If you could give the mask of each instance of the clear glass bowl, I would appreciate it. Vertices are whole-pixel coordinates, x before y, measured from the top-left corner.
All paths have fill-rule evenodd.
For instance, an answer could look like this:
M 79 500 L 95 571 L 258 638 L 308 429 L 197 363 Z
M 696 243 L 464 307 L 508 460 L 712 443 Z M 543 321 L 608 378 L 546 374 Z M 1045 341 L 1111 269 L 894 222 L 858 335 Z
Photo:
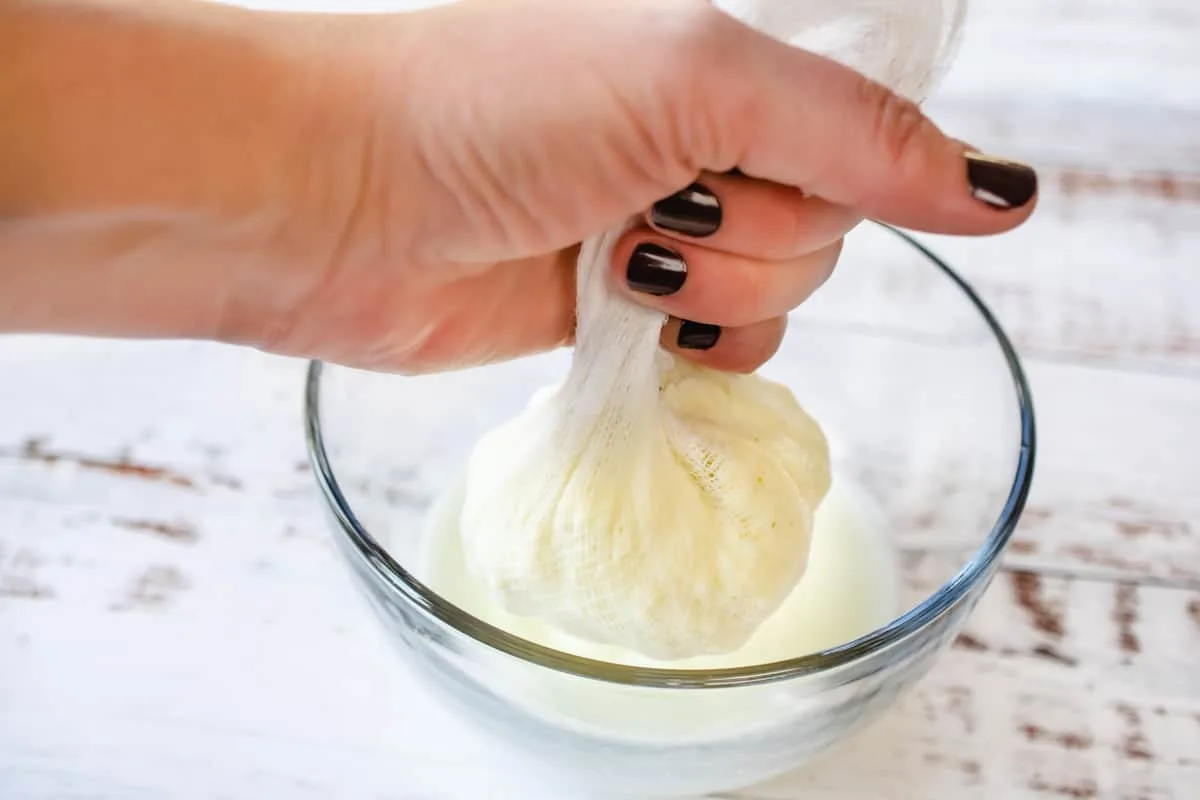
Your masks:
M 501 364 L 429 376 L 402 378 L 313 362 L 307 377 L 306 422 L 311 460 L 327 504 L 334 536 L 358 584 L 418 675 L 455 709 L 507 749 L 510 765 L 570 796 L 675 796 L 741 788 L 795 768 L 878 716 L 921 676 L 954 638 L 992 578 L 1030 490 L 1034 456 L 1034 419 L 1029 390 L 1016 353 L 995 319 L 963 279 L 914 239 L 883 225 L 863 225 L 848 237 L 840 266 L 826 286 L 791 316 L 789 336 L 762 374 L 789 385 L 829 435 L 835 468 L 872 498 L 899 558 L 900 613 L 884 626 L 842 644 L 780 662 L 723 670 L 649 669 L 585 659 L 528 641 L 478 619 L 431 590 L 415 576 L 420 542 L 431 501 L 453 485 L 478 437 L 519 412 L 536 388 L 562 380 L 570 353 L 561 351 Z

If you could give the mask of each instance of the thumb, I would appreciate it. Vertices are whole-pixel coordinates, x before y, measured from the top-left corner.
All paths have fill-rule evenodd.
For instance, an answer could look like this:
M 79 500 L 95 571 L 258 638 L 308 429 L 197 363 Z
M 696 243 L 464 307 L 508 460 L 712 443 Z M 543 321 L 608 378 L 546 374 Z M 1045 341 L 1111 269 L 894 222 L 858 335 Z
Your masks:
M 974 235 L 1003 232 L 1021 224 L 1034 209 L 1037 191 L 1037 174 L 1028 166 L 982 154 L 941 132 L 917 105 L 833 60 L 784 44 L 740 25 L 734 25 L 719 55 L 707 61 L 702 117 L 725 128 L 710 140 L 725 152 L 715 153 L 711 169 L 727 169 L 731 162 L 749 176 L 797 187 L 809 194 L 855 209 L 860 215 L 907 228 L 937 233 Z

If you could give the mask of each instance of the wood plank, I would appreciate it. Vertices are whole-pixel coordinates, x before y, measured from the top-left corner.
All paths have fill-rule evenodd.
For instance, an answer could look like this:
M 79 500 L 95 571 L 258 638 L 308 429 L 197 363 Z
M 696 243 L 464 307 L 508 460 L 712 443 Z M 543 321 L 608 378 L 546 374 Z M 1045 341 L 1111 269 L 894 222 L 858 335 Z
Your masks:
M 1195 490 L 1195 477 L 1200 474 L 1200 451 L 1180 444 L 1194 439 L 1200 412 L 1200 382 L 1185 377 L 1141 375 L 1062 364 L 1038 363 L 1029 366 L 1040 430 L 1035 477 L 1026 510 L 1007 555 L 1007 564 L 1024 568 L 1111 579 L 1151 579 L 1173 585 L 1200 587 L 1200 497 Z M 911 552 L 940 551 L 966 553 L 980 542 L 977 498 L 995 479 L 991 470 L 975 471 L 952 444 L 937 454 L 904 453 L 879 465 L 890 473 L 882 478 L 904 486 L 888 510 L 899 526 L 898 541 Z M 961 430 L 969 412 L 934 407 L 928 414 L 942 416 L 947 431 Z M 981 417 L 981 424 L 992 425 L 990 417 Z M 922 416 L 922 426 L 934 424 Z
M 86 596 L 101 608 L 127 601 L 128 588 L 153 567 L 176 569 L 190 582 L 197 578 L 178 561 L 203 553 L 267 563 L 295 548 L 311 548 L 320 511 L 305 461 L 300 425 L 301 363 L 243 350 L 196 344 L 109 343 L 36 338 L 0 341 L 0 374 L 21 375 L 0 398 L 0 413 L 9 431 L 0 436 L 0 595 Z M 1014 566 L 1113 579 L 1152 579 L 1186 587 L 1200 582 L 1200 500 L 1193 483 L 1200 470 L 1200 449 L 1180 445 L 1194 439 L 1200 412 L 1200 382 L 1186 376 L 1139 374 L 1069 364 L 1035 363 L 1030 368 L 1041 434 L 1034 494 L 1007 560 Z M 895 499 L 899 543 L 911 552 L 967 552 L 978 545 L 983 529 L 956 516 L 951 487 L 957 485 L 967 499 L 985 487 L 973 483 L 953 448 L 929 456 L 901 451 L 899 461 L 879 465 L 910 488 Z M 944 426 L 973 424 L 973 410 L 933 406 L 910 420 L 935 441 Z M 417 463 L 403 488 L 415 499 L 436 491 L 444 465 L 433 464 L 423 477 Z M 862 433 L 886 446 L 911 440 L 885 426 Z M 413 409 L 447 401 L 435 394 L 414 397 Z M 911 392 L 914 379 L 922 382 L 917 367 L 894 391 Z M 931 358 L 918 351 L 907 356 L 913 366 Z
M 878 725 L 810 769 L 732 796 L 742 800 L 890 798 L 1183 800 L 1200 782 L 1200 572 L 1197 426 L 1200 412 L 1200 320 L 1191 308 L 1200 291 L 1193 255 L 1200 251 L 1200 82 L 1200 6 L 1190 0 L 976 0 L 963 58 L 930 108 L 947 129 L 988 149 L 1030 160 L 1044 170 L 1043 210 L 1027 228 L 1001 240 L 934 240 L 994 306 L 1027 355 L 1041 424 L 1040 469 L 1028 512 L 1001 573 L 964 634 L 916 691 Z M 23 337 L 0 340 L 0 633 L 0 795 L 26 798 L 109 797 L 530 797 L 484 747 L 413 684 L 341 573 L 305 466 L 299 426 L 300 363 L 206 345 L 109 343 Z M 942 490 L 964 476 L 931 462 L 922 491 L 908 495 L 905 572 L 909 597 L 925 595 L 951 572 L 972 531 L 956 530 Z M 882 280 L 839 317 L 945 350 L 964 345 L 960 318 L 920 304 L 928 285 Z
M 1071 195 L 1060 190 L 1048 192 L 1038 213 L 1021 229 L 997 238 L 920 237 L 967 279 L 986 301 L 1027 360 L 1073 361 L 1126 368 L 1200 375 L 1200 317 L 1193 313 L 1191 298 L 1200 297 L 1200 274 L 1193 268 L 1194 254 L 1200 246 L 1200 205 L 1119 190 Z M 877 303 L 857 306 L 854 317 L 874 324 L 898 315 L 896 304 L 916 289 L 896 284 Z M 864 272 L 878 265 L 863 264 Z
M 1190 298 L 1200 296 L 1200 279 L 1192 263 L 1200 245 L 1200 145 L 1193 133 L 1200 124 L 1200 87 L 1189 77 L 1200 71 L 1200 52 L 1192 46 L 1200 26 L 1200 7 L 1182 0 L 1082 3 L 1072 0 L 1001 2 L 974 2 L 960 56 L 946 83 L 929 104 L 930 113 L 947 131 L 981 147 L 1033 163 L 1042 172 L 1043 192 L 1040 210 L 1024 229 L 998 239 L 964 240 L 931 237 L 937 248 L 978 287 L 1028 357 L 1067 358 L 1153 369 L 1185 369 L 1194 374 L 1200 355 L 1200 320 L 1191 310 Z
M 1077 2 L 1073 0 L 979 0 L 971 4 L 962 50 L 951 74 L 927 105 L 932 116 L 945 130 L 984 149 L 1031 162 L 1043 173 L 1041 208 L 1027 227 L 1005 237 L 974 240 L 928 237 L 938 250 L 968 277 L 991 304 L 1027 357 L 1082 360 L 1145 369 L 1184 369 L 1195 375 L 1200 359 L 1200 320 L 1191 310 L 1191 298 L 1200 297 L 1200 276 L 1192 263 L 1200 245 L 1200 143 L 1193 133 L 1200 125 L 1200 51 L 1193 46 L 1200 27 L 1200 7 L 1184 0 Z M 876 306 L 862 307 L 863 318 L 888 318 Z M 902 286 L 893 296 L 907 296 Z
M 120 531 L 131 546 L 206 547 L 206 527 L 236 518 L 282 531 L 301 525 L 314 514 L 311 480 L 305 468 L 299 414 L 302 363 L 208 345 L 119 343 L 41 339 L 0 341 L 0 370 L 22 378 L 0 397 L 0 416 L 7 420 L 9 433 L 0 435 L 0 527 L 10 555 L 30 541 L 25 529 L 78 530 L 83 543 L 105 531 Z M 1200 505 L 1193 483 L 1200 470 L 1200 450 L 1179 446 L 1192 438 L 1200 415 L 1200 383 L 1186 376 L 1133 374 L 1068 364 L 1036 363 L 1029 367 L 1041 426 L 1039 461 L 1030 508 L 1010 557 L 1017 564 L 1105 575 L 1181 581 L 1200 581 L 1200 554 L 1196 542 Z M 977 532 L 954 532 L 952 517 L 923 530 L 916 522 L 946 509 L 935 461 L 910 482 L 918 488 L 901 511 L 911 522 L 905 545 L 976 542 Z M 70 591 L 76 580 L 53 581 L 53 591 Z M 88 386 L 88 398 L 78 397 L 79 386 Z M 937 424 L 936 414 L 922 423 Z
M 9 655 L 0 689 L 0 786 L 15 797 L 52 798 L 72 790 L 113 797 L 269 795 L 280 800 L 350 794 L 356 797 L 537 797 L 493 761 L 491 750 L 414 684 L 341 573 L 315 515 L 291 536 L 247 521 L 205 526 L 208 547 L 154 540 L 155 554 L 138 545 L 137 533 L 116 529 L 38 531 L 33 546 L 52 553 L 55 540 L 91 541 L 71 567 L 49 558 L 29 569 L 60 590 L 53 596 L 0 597 L 0 644 Z M 1005 572 L 999 575 L 962 636 L 923 683 L 880 723 L 806 770 L 732 796 L 742 799 L 888 797 L 917 800 L 948 794 L 973 799 L 1080 797 L 1183 800 L 1200 775 L 1195 742 L 1200 739 L 1200 592 Z M 944 569 L 931 558 L 909 570 L 910 590 L 921 593 Z
M 1191 797 L 1200 775 L 1200 677 L 1194 666 L 1200 654 L 1200 594 L 1196 592 L 1113 583 L 1041 577 L 1031 572 L 1003 572 L 972 616 L 966 632 L 922 684 L 880 723 L 804 772 L 734 795 L 742 800 L 780 800 L 803 797 L 807 800 L 886 797 L 890 800 L 925 800 L 932 797 L 995 800 L 1014 798 L 1104 798 L 1108 800 L 1182 800 Z
M 1195 180 L 1200 171 L 1200 147 L 1193 133 L 1200 122 L 1200 108 L 1161 108 L 1130 97 L 1091 102 L 1063 97 L 1042 101 L 1020 94 L 991 97 L 967 95 L 960 97 L 935 97 L 926 106 L 927 113 L 944 132 L 986 151 L 1029 162 L 1043 171 L 1043 184 L 1069 191 L 1100 186 L 1091 175 L 1116 175 L 1115 186 L 1133 183 L 1136 176 L 1146 176 L 1141 191 L 1196 201 Z
M 960 58 L 945 85 L 928 104 L 929 112 L 947 131 L 986 150 L 1028 161 L 1040 169 L 1043 189 L 1039 210 L 1026 226 L 1008 235 L 981 239 L 923 237 L 973 283 L 997 313 L 1026 356 L 1195 374 L 1200 360 L 1200 319 L 1191 310 L 1191 298 L 1200 297 L 1200 279 L 1192 258 L 1200 249 L 1200 145 L 1193 133 L 1200 125 L 1200 89 L 1190 77 L 1200 71 L 1200 52 L 1192 46 L 1200 26 L 1200 7 L 1176 0 L 1134 4 L 1111 2 L 1086 5 L 1060 0 L 1053 2 L 975 2 Z M 921 288 L 899 282 L 889 294 L 871 296 L 847 312 L 848 317 L 864 323 L 913 327 L 887 306 L 912 299 Z M 881 266 L 873 260 L 862 267 L 870 273 Z M 1119 54 L 1107 43 L 1120 40 Z
M 1192 78 L 1200 67 L 1200 56 L 1193 45 L 1200 26 L 1200 10 L 1188 0 L 1144 0 L 1135 4 L 1122 0 L 970 0 L 962 49 L 938 96 L 983 99 L 1018 97 L 1038 103 L 1067 103 L 1134 104 L 1155 110 L 1200 108 L 1200 89 Z
M 938 240 L 935 249 L 958 268 L 988 302 L 1024 356 L 1030 360 L 1069 360 L 1106 365 L 1200 375 L 1200 318 L 1193 312 L 1191 298 L 1200 297 L 1200 274 L 1193 268 L 1194 254 L 1200 246 L 1200 205 L 1123 192 L 1105 196 L 1094 192 L 1073 197 L 1064 192 L 1047 198 L 1043 213 L 1025 227 L 999 240 Z
M 1046 172 L 1047 187 L 1037 212 L 1024 226 L 1005 235 L 981 238 L 922 235 L 918 237 L 970 282 L 993 311 L 1027 361 L 1065 361 L 1200 377 L 1200 317 L 1194 313 L 1193 298 L 1200 297 L 1200 272 L 1194 268 L 1194 254 L 1200 251 L 1200 183 L 1184 185 L 1178 175 L 1120 174 L 1072 168 Z M 953 344 L 978 332 L 978 321 L 963 312 L 961 301 L 945 289 L 899 245 L 881 241 L 879 234 L 863 230 L 852 233 L 835 277 L 798 312 L 797 320 L 846 324 L 901 336 L 919 334 Z
M 1182 444 L 1194 439 L 1200 412 L 1200 386 L 1195 380 L 1166 376 L 1152 377 L 1054 364 L 1035 364 L 1030 369 L 1040 421 L 1041 440 L 1034 489 L 1008 561 L 1028 568 L 1057 568 L 1088 575 L 1121 578 L 1151 577 L 1184 585 L 1200 585 L 1200 497 L 1195 490 L 1195 477 L 1200 474 L 1200 453 Z

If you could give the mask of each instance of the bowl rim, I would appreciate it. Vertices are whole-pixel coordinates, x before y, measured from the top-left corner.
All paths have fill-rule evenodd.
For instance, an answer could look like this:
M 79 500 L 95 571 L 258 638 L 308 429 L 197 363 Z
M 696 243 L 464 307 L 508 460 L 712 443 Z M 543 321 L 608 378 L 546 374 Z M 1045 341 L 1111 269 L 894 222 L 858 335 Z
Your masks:
M 391 557 L 358 520 L 340 487 L 328 457 L 321 425 L 320 385 L 324 362 L 311 360 L 306 373 L 304 421 L 309 461 L 323 496 L 342 533 L 377 579 L 431 618 L 486 647 L 541 667 L 585 678 L 640 687 L 695 689 L 746 686 L 790 679 L 846 667 L 903 642 L 931 626 L 964 601 L 971 589 L 989 578 L 1016 527 L 1031 489 L 1036 450 L 1036 427 L 1031 390 L 1016 349 L 990 309 L 965 279 L 920 241 L 893 226 L 875 222 L 918 251 L 956 285 L 981 316 L 1006 360 L 1018 404 L 1021 433 L 1020 449 L 1012 484 L 1001 511 L 983 543 L 953 577 L 914 607 L 880 627 L 849 642 L 803 656 L 764 664 L 718 669 L 690 669 L 637 667 L 587 658 L 540 645 L 487 623 L 448 601 L 420 581 Z

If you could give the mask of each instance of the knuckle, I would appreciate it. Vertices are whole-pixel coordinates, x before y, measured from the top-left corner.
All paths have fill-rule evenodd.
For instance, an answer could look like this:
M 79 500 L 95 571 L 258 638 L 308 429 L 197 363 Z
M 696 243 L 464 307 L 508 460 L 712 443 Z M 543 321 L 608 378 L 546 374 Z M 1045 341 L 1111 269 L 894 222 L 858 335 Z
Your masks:
M 925 115 L 915 103 L 894 93 L 876 82 L 864 77 L 860 81 L 860 95 L 871 115 L 874 140 L 881 148 L 890 166 L 902 166 L 909 162 L 931 124 Z
M 822 250 L 839 241 L 845 232 L 853 228 L 857 221 L 851 212 L 830 206 L 823 201 L 806 196 L 802 191 L 788 188 L 786 194 L 778 195 L 769 206 L 770 216 L 769 234 L 760 238 L 764 249 L 761 256 L 767 260 L 784 261 L 799 259 Z
M 771 291 L 770 281 L 762 279 L 761 270 L 749 269 L 742 271 L 743 275 L 737 283 L 731 286 L 729 309 L 731 320 L 725 324 L 738 325 L 748 325 L 762 320 L 766 315 L 765 310 L 771 304 L 774 292 Z
M 775 260 L 786 260 L 802 257 L 813 249 L 811 211 L 799 197 L 780 203 L 779 207 L 786 210 L 780 223 L 779 230 L 778 245 L 768 256 Z
M 746 117 L 753 110 L 750 100 L 758 94 L 745 91 L 732 78 L 745 70 L 738 69 L 738 42 L 731 19 L 706 3 L 697 3 L 664 15 L 654 32 L 655 42 L 643 81 L 655 87 L 654 95 L 672 123 L 674 150 L 679 159 L 686 162 L 687 171 L 694 174 L 705 169 L 732 166 L 737 148 L 729 121 Z
M 695 275 L 689 278 L 683 289 L 672 304 L 682 317 L 711 324 L 737 327 L 753 323 L 762 318 L 760 311 L 766 298 L 763 281 L 756 278 L 755 270 L 745 269 L 730 260 L 722 258 L 704 264 L 703 272 L 697 270 Z

